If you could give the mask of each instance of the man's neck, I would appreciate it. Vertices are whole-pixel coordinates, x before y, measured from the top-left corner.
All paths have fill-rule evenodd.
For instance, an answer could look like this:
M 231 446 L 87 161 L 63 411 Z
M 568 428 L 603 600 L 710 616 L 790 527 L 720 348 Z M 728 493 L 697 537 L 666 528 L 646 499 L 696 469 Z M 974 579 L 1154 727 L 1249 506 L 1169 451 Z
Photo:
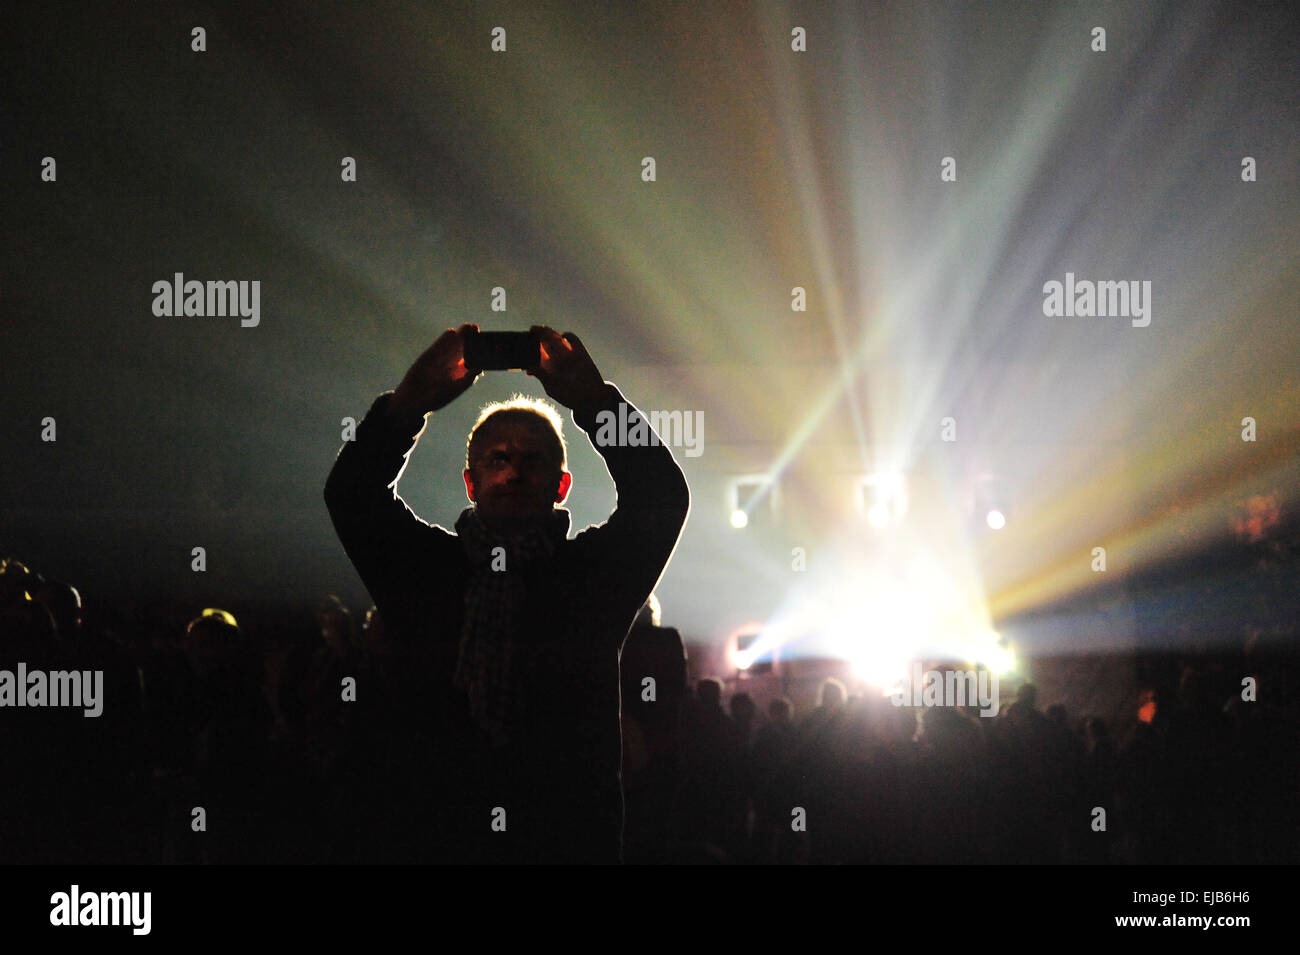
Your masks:
M 517 517 L 513 516 L 501 517 L 489 517 L 481 515 L 484 526 L 494 535 L 505 537 L 516 537 L 525 534 L 534 528 L 544 528 L 548 526 L 554 512 L 549 514 L 527 517 Z

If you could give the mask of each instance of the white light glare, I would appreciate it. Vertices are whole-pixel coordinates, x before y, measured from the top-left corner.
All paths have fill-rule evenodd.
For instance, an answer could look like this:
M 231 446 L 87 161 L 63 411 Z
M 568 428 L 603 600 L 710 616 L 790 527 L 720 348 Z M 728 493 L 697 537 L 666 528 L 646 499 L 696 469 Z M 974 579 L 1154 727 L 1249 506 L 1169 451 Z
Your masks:
M 880 528 L 901 523 L 908 509 L 908 497 L 906 480 L 900 472 L 876 472 L 863 477 L 858 484 L 858 501 L 859 513 L 864 513 L 872 527 Z

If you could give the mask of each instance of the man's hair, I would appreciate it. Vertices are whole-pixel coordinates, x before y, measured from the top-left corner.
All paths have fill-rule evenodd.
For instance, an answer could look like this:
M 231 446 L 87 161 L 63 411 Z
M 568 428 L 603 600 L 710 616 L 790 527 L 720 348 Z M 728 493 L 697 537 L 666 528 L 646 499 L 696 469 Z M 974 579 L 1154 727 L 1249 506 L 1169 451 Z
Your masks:
M 543 400 L 517 393 L 507 400 L 488 404 L 481 411 L 467 438 L 466 457 L 466 468 L 470 468 L 476 439 L 485 425 L 515 422 L 526 424 L 548 435 L 547 442 L 550 446 L 552 460 L 563 470 L 567 469 L 567 450 L 563 435 L 563 421 L 555 407 Z

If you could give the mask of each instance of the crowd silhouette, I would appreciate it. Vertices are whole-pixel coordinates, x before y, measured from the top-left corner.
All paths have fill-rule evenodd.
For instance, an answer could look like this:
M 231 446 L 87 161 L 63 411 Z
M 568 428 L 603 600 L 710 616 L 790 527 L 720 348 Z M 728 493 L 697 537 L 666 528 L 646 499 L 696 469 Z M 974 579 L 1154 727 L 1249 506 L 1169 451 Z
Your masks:
M 689 685 L 683 639 L 647 608 L 623 649 L 624 861 L 630 863 L 979 863 L 1054 864 L 1283 863 L 1297 861 L 1295 718 L 1285 660 L 1246 660 L 1247 669 L 1181 662 L 1178 683 L 1125 726 L 1040 703 L 1030 683 L 994 719 L 954 707 L 896 707 L 883 697 L 850 694 L 836 679 L 823 682 L 818 706 L 802 714 L 781 694 L 759 706 L 749 694 L 707 677 Z M 486 823 L 482 808 L 439 801 L 440 780 L 455 760 L 428 726 L 438 718 L 429 687 L 420 684 L 420 648 L 393 645 L 373 607 L 360 621 L 333 595 L 299 611 L 242 613 L 149 604 L 83 608 L 77 590 L 8 559 L 0 569 L 0 669 L 101 670 L 105 685 L 103 716 L 86 719 L 80 709 L 9 708 L 0 719 L 5 778 L 0 790 L 0 863 L 325 863 L 457 861 L 455 830 Z M 1242 700 L 1242 672 L 1259 680 L 1258 701 Z M 1094 825 L 1098 806 L 1106 811 L 1104 832 Z

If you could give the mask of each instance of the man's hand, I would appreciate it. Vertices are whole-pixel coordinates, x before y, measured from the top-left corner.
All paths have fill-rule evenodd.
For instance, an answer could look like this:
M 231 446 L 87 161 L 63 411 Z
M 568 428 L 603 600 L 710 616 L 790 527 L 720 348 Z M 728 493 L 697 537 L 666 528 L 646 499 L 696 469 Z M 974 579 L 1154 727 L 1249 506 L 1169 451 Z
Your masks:
M 468 330 L 478 331 L 477 325 L 466 323 L 455 329 L 448 329 L 414 362 L 397 388 L 389 404 L 389 411 L 395 415 L 423 414 L 439 410 L 470 388 L 480 371 L 467 366 L 464 359 L 464 340 Z
M 539 338 L 541 346 L 541 360 L 537 367 L 527 370 L 527 374 L 538 379 L 550 397 L 572 411 L 594 406 L 602 400 L 605 389 L 605 381 L 577 336 L 571 332 L 562 336 L 547 326 L 532 326 L 531 330 Z

